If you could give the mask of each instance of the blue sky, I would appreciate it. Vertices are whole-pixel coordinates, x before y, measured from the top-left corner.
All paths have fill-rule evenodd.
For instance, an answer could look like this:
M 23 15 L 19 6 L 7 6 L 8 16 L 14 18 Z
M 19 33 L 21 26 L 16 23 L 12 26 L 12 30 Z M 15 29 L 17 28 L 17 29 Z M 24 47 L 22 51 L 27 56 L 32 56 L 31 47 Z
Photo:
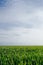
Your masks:
M 43 45 L 43 0 L 0 0 L 0 45 Z

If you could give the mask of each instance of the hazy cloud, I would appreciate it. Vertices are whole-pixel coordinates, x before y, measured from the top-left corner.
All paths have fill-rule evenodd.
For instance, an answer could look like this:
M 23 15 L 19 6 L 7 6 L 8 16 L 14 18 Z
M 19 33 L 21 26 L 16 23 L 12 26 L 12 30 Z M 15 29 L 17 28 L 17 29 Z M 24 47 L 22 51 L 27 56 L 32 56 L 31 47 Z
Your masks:
M 31 45 L 32 43 L 32 45 L 36 44 L 34 45 L 42 43 L 43 45 L 43 0 L 0 0 L 0 45 L 3 45 L 6 44 L 4 45 L 9 44 L 13 45 L 11 44 L 17 45 L 24 44 L 24 45 L 28 44 Z

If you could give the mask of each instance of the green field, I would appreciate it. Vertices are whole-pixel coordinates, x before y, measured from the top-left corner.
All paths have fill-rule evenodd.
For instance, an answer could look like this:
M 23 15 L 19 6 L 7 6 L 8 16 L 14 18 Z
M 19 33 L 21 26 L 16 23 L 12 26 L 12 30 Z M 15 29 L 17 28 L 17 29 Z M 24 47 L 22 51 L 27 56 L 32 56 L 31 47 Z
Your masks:
M 43 46 L 0 46 L 0 65 L 43 65 Z

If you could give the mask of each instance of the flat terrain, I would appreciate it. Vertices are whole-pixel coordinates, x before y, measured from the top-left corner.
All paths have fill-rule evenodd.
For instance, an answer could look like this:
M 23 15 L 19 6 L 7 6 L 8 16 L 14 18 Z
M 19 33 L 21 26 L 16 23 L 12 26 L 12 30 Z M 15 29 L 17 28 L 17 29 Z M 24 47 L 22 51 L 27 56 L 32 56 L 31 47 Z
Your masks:
M 0 48 L 28 48 L 31 49 L 29 48 L 33 49 L 37 49 L 35 48 L 42 49 L 43 49 L 43 46 L 0 46 Z
M 43 46 L 0 46 L 0 65 L 43 65 Z

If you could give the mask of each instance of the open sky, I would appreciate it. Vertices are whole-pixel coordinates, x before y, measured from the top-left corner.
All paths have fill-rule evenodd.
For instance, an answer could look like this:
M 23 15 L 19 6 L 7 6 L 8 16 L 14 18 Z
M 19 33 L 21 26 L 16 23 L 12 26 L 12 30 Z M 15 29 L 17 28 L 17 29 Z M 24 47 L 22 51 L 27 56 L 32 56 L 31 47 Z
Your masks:
M 43 45 L 43 0 L 0 0 L 0 45 Z

